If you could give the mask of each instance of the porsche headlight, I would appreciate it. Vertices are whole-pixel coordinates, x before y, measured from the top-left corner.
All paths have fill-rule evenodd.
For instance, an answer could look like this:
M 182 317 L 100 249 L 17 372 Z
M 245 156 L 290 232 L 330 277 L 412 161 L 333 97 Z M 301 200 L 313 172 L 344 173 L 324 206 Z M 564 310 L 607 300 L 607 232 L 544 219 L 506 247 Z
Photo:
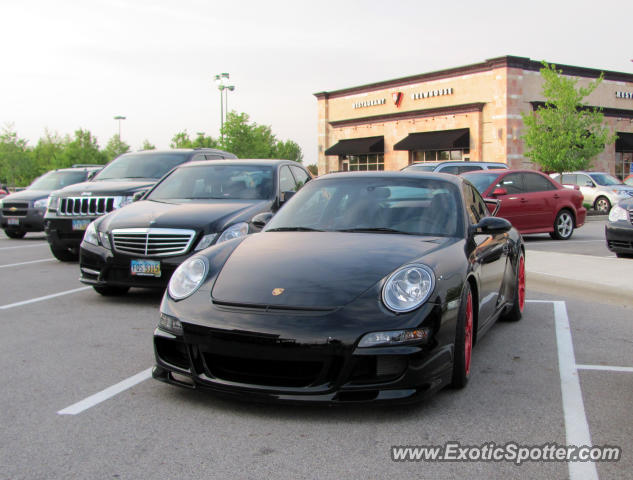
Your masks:
M 195 251 L 198 251 L 204 249 L 208 247 L 212 244 L 215 239 L 217 235 L 216 233 L 211 233 L 213 234 L 208 234 L 202 237 L 195 248 Z
M 197 290 L 204 280 L 208 271 L 206 260 L 202 257 L 191 257 L 180 265 L 175 271 L 172 276 L 168 286 L 169 295 L 176 300 L 181 300 L 191 295 Z
M 249 228 L 248 223 L 244 222 L 240 222 L 233 225 L 228 228 L 221 234 L 216 243 L 217 244 L 221 243 L 225 241 L 246 236 Z
M 417 308 L 427 300 L 434 288 L 435 282 L 435 277 L 433 271 L 425 265 L 419 264 L 411 264 L 400 268 L 391 274 L 384 285 L 382 293 L 382 298 L 385 306 L 396 313 L 407 312 L 411 311 Z
M 98 245 L 99 243 L 97 231 L 94 222 L 91 222 L 86 229 L 84 234 L 83 241 L 94 245 Z
M 613 206 L 609 213 L 609 221 L 614 222 L 622 220 L 627 221 L 628 219 L 627 210 L 623 208 L 618 205 L 614 205 L 616 206 Z
M 45 197 L 34 202 L 33 206 L 34 208 L 43 209 L 47 208 L 47 204 L 49 199 L 49 197 Z

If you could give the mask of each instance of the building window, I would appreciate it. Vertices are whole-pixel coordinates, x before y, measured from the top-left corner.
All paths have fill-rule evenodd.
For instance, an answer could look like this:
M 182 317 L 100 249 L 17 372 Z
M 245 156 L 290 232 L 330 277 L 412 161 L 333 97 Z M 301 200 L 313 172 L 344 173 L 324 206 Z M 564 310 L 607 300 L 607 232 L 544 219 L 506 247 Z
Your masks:
M 411 163 L 434 162 L 438 161 L 459 160 L 466 160 L 465 155 L 469 155 L 469 149 L 459 149 L 455 150 L 444 150 L 436 151 L 438 150 L 422 151 L 411 151 Z
M 371 171 L 384 170 L 384 154 L 370 154 L 341 156 L 340 159 L 341 170 L 346 171 Z
M 633 152 L 616 152 L 615 161 L 615 176 L 622 180 L 628 176 L 629 174 L 633 173 L 632 167 L 633 161 Z

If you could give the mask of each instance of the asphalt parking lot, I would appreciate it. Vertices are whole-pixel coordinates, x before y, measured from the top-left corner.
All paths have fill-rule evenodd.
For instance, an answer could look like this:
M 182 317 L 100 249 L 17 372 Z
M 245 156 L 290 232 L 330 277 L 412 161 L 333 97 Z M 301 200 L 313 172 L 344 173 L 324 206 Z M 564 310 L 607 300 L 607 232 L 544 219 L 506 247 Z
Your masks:
M 222 400 L 205 393 L 180 389 L 148 379 L 148 368 L 153 365 L 152 336 L 161 295 L 138 289 L 121 298 L 105 298 L 79 283 L 77 263 L 63 264 L 54 260 L 42 235 L 28 235 L 23 241 L 0 237 L 0 316 L 4 334 L 0 339 L 1 378 L 0 409 L 0 479 L 100 478 L 386 478 L 572 478 L 630 478 L 633 467 L 633 420 L 629 412 L 633 403 L 633 333 L 630 308 L 543 294 L 529 288 L 524 319 L 516 324 L 498 323 L 474 349 L 472 382 L 462 391 L 444 390 L 423 404 L 404 407 L 295 407 L 241 403 Z M 612 463 L 577 463 L 569 470 L 567 463 L 451 462 L 392 462 L 391 445 L 440 445 L 453 440 L 465 445 L 514 442 L 522 445 L 581 444 L 588 440 L 595 445 L 621 446 L 622 460 Z M 562 242 L 528 240 L 528 252 L 543 243 L 546 248 L 557 248 Z M 589 223 L 574 234 L 573 240 L 581 240 L 595 228 Z

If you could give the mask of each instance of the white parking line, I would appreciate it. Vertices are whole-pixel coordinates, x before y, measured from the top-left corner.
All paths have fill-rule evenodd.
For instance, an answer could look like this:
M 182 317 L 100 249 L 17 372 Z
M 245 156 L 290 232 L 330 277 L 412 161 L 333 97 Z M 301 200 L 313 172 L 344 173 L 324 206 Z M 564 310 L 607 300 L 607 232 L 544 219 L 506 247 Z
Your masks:
M 57 412 L 60 415 L 75 415 L 80 413 L 138 384 L 151 377 L 152 368 L 149 368 L 141 372 L 99 392 Z
M 0 268 L 6 268 L 25 265 L 44 262 L 54 261 L 56 259 L 52 258 L 47 258 L 49 259 L 44 259 L 29 261 L 17 263 L 12 264 L 0 265 Z
M 28 245 L 20 246 L 4 247 L 0 247 L 0 250 L 19 249 L 30 248 L 32 248 L 44 246 L 48 246 L 48 243 L 38 243 L 40 244 Z
M 39 302 L 58 297 L 82 291 L 90 289 L 92 287 L 86 286 L 87 287 L 82 287 L 49 295 L 43 296 L 32 299 L 14 303 L 0 306 L 0 310 L 4 310 L 29 304 Z
M 576 368 L 580 370 L 590 370 L 607 371 L 620 372 L 633 373 L 633 367 L 616 366 L 598 365 L 584 365 L 576 364 Z
M 568 445 L 591 445 L 591 437 L 584 405 L 575 358 L 570 326 L 565 301 L 553 301 L 554 311 L 560 375 L 562 399 L 566 433 L 566 440 Z M 581 479 L 585 480 L 598 479 L 596 466 L 594 462 L 568 462 L 569 480 Z

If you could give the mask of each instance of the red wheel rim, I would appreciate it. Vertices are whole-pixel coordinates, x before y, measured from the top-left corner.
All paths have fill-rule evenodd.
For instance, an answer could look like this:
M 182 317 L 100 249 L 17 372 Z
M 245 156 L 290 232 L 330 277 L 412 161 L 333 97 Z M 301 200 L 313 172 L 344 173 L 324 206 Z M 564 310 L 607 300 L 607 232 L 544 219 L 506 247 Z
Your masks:
M 464 350 L 465 370 L 467 376 L 470 371 L 471 356 L 472 350 L 473 321 L 473 316 L 472 295 L 470 292 L 468 294 L 466 308 L 465 329 L 465 340 Z
M 524 257 L 525 256 L 521 255 L 519 260 L 518 283 L 518 289 L 519 311 L 523 312 L 525 301 L 525 292 L 526 288 L 525 275 L 525 264 Z

